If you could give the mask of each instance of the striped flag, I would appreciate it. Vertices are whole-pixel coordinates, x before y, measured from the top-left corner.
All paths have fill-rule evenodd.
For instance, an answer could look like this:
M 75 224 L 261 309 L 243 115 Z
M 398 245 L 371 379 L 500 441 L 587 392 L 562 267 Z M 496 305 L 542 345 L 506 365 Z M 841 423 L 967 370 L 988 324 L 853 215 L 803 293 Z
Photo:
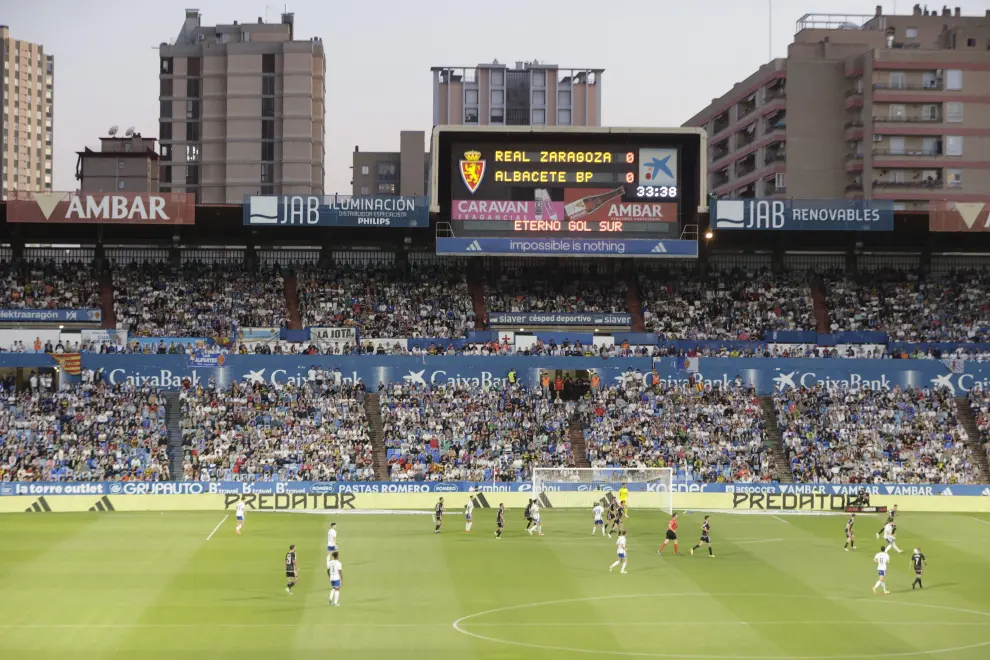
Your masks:
M 81 353 L 64 353 L 62 354 L 50 354 L 65 372 L 71 375 L 77 376 L 81 375 Z

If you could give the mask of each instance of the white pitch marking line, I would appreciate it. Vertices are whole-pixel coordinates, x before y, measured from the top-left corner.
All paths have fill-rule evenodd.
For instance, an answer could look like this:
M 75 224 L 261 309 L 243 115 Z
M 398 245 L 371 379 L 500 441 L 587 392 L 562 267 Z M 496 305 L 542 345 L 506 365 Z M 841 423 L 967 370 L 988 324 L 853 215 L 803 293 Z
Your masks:
M 856 620 L 843 621 L 692 621 L 604 622 L 600 621 L 580 623 L 570 622 L 524 622 L 476 623 L 462 622 L 460 626 L 476 628 L 551 627 L 580 627 L 597 626 L 601 627 L 680 626 L 805 625 L 818 625 L 919 626 L 986 626 L 986 622 L 930 621 L 897 621 L 883 622 Z M 80 629 L 84 628 L 113 629 L 146 628 L 151 629 L 219 628 L 297 628 L 297 623 L 260 623 L 180 623 L 174 624 L 152 623 L 130 623 L 110 624 L 88 623 L 24 623 L 0 624 L 0 629 Z M 337 628 L 396 628 L 449 627 L 450 623 L 327 623 L 324 627 Z
M 786 539 L 780 538 L 773 538 L 771 539 L 767 539 L 745 540 L 741 541 L 733 542 L 735 545 L 754 544 L 776 542 L 784 541 Z
M 209 541 L 228 518 L 229 514 L 224 516 L 222 520 L 221 520 L 205 540 Z
M 792 524 L 779 516 L 774 515 L 773 518 L 781 522 L 790 526 Z
M 990 521 L 988 521 L 970 516 L 968 516 L 969 519 L 988 525 L 990 525 Z

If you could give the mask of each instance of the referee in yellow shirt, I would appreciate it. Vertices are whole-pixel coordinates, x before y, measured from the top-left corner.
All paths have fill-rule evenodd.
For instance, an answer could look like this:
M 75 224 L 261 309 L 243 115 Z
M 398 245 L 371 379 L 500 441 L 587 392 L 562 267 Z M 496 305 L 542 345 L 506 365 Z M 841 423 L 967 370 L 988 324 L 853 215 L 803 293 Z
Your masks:
M 620 488 L 618 497 L 619 499 L 620 505 L 625 512 L 625 517 L 628 517 L 628 489 L 625 483 L 623 483 Z

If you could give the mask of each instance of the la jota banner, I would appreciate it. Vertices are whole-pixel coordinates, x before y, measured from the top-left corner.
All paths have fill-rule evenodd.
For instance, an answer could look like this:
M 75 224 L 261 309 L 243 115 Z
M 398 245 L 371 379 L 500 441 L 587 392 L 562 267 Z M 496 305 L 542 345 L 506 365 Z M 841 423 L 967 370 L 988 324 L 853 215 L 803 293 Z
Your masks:
M 187 193 L 91 193 L 61 192 L 45 193 L 13 192 L 7 201 L 7 221 L 14 223 L 73 223 L 108 224 L 191 225 L 195 223 L 195 196 Z

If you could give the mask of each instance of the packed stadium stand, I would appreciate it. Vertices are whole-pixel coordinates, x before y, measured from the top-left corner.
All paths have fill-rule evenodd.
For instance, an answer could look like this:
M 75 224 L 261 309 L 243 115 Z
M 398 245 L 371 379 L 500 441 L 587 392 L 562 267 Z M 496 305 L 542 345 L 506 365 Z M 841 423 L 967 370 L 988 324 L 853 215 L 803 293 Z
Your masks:
M 550 266 L 542 264 L 520 265 L 509 268 L 500 268 L 487 279 L 485 303 L 489 312 L 628 312 L 627 285 L 623 277 L 617 273 L 607 264 L 561 265 Z
M 100 308 L 100 291 L 96 272 L 90 262 L 78 261 L 59 262 L 40 260 L 20 260 L 16 264 L 6 261 L 0 262 L 0 279 L 2 283 L 2 298 L 0 304 L 2 308 L 59 309 Z

